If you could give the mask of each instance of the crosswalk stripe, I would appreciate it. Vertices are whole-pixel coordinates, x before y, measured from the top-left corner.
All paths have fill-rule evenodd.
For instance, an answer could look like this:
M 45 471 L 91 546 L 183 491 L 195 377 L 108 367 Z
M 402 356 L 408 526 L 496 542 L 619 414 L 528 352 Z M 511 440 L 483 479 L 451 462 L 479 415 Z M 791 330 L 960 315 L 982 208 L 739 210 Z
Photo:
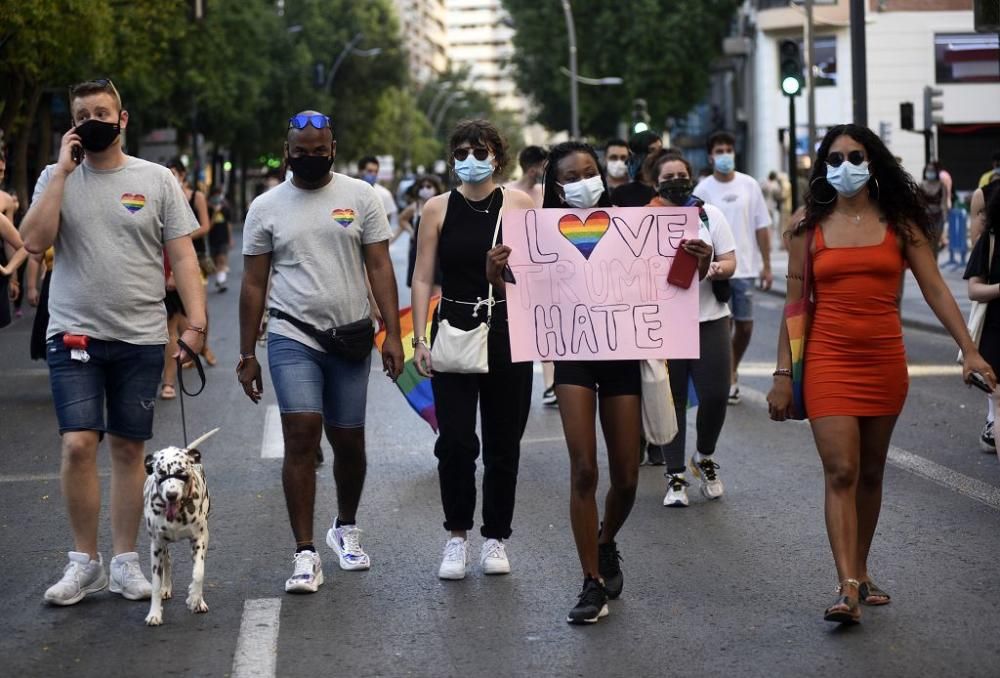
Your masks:
M 231 674 L 232 678 L 273 678 L 276 674 L 276 662 L 281 602 L 280 598 L 246 599 Z

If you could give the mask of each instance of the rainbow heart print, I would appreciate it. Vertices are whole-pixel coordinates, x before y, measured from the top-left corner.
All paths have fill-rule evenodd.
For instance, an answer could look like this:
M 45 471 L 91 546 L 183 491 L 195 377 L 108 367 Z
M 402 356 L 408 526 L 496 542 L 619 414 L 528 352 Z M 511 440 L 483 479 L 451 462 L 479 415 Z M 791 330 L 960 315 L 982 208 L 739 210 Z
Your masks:
M 145 204 L 145 196 L 140 194 L 126 193 L 121 196 L 121 203 L 130 213 L 134 214 L 143 208 Z
M 355 219 L 355 211 L 352 209 L 334 209 L 331 214 L 334 220 L 343 227 L 346 228 L 350 227 L 353 223 Z
M 587 260 L 610 225 L 610 218 L 606 211 L 598 211 L 587 215 L 586 220 L 582 220 L 574 214 L 568 214 L 560 218 L 558 226 L 560 233 L 581 252 Z

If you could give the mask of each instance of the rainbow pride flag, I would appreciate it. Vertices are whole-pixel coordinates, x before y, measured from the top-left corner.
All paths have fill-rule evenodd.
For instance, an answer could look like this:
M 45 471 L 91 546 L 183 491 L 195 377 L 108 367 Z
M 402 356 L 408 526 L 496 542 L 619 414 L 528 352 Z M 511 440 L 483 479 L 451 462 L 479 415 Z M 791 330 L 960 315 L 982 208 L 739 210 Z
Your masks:
M 421 375 L 417 370 L 414 361 L 414 351 L 411 340 L 418 335 L 414 332 L 412 306 L 400 310 L 400 324 L 404 356 L 404 367 L 396 383 L 407 401 L 417 414 L 429 424 L 436 434 L 438 425 L 430 379 Z M 430 337 L 431 322 L 440 298 L 436 296 L 431 299 L 427 326 L 420 336 Z M 376 347 L 381 351 L 386 335 L 384 328 L 375 336 Z

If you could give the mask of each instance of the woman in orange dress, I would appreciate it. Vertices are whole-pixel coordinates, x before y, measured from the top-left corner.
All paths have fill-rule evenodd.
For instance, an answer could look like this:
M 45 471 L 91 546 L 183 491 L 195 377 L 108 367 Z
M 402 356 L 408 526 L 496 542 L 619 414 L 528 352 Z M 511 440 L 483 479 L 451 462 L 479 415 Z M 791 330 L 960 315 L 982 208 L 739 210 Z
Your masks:
M 790 235 L 787 304 L 801 299 L 806 257 L 811 259 L 814 309 L 807 335 L 803 392 L 807 413 L 824 471 L 826 527 L 838 575 L 840 597 L 823 613 L 827 621 L 852 624 L 860 620 L 860 604 L 879 605 L 888 603 L 891 597 L 872 582 L 866 565 L 881 506 L 883 474 L 891 435 L 907 394 L 908 376 L 898 305 L 898 292 L 905 264 L 911 268 L 930 307 L 964 352 L 963 378 L 968 382 L 972 371 L 980 372 L 994 388 L 996 379 L 968 334 L 960 312 L 938 269 L 931 244 L 932 228 L 918 187 L 875 134 L 863 126 L 841 125 L 830 129 L 820 146 L 806 202 L 805 217 Z M 768 400 L 771 419 L 782 421 L 792 414 L 791 352 L 784 322 L 779 336 L 778 363 Z

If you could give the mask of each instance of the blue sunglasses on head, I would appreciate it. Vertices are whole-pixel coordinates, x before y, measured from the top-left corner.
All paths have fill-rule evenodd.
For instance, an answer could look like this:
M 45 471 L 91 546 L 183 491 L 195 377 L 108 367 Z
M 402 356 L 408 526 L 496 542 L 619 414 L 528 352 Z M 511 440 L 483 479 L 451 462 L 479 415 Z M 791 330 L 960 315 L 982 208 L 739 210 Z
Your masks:
M 325 115 L 312 115 L 301 114 L 293 116 L 289 120 L 289 128 L 302 130 L 310 124 L 317 129 L 332 128 L 329 117 Z

